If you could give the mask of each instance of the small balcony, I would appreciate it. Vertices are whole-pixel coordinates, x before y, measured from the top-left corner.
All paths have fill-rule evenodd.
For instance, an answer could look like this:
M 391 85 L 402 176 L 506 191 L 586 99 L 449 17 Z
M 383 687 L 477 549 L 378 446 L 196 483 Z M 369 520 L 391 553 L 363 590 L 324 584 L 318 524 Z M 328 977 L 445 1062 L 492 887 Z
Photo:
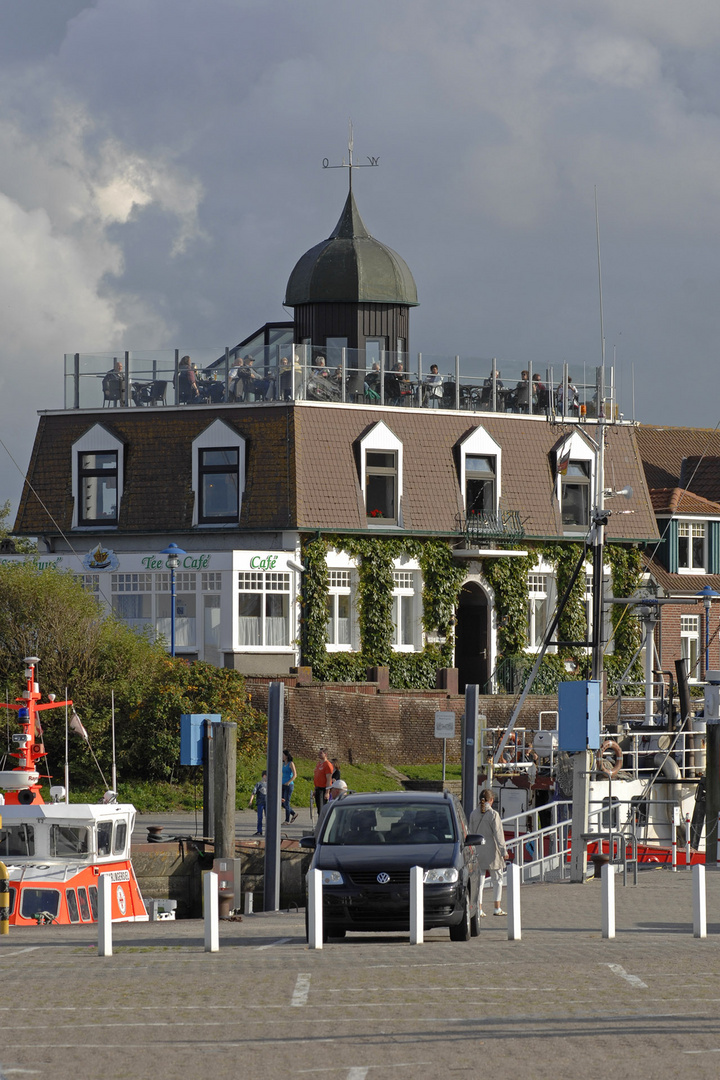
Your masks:
M 525 529 L 518 511 L 480 511 L 467 517 L 457 517 L 458 531 L 464 535 L 468 547 L 473 548 L 489 543 L 522 541 L 525 536 Z

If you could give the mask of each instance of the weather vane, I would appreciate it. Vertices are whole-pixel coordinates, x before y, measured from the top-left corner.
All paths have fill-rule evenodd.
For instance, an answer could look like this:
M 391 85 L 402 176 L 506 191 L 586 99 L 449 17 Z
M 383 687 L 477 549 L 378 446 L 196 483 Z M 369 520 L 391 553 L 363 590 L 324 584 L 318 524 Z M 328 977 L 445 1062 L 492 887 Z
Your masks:
M 379 157 L 368 157 L 368 163 L 356 164 L 353 161 L 353 128 L 352 121 L 349 119 L 348 156 L 348 161 L 346 164 L 344 156 L 340 165 L 330 165 L 327 157 L 323 159 L 322 164 L 324 169 L 329 169 L 348 168 L 349 189 L 352 193 L 352 170 L 365 167 L 377 167 L 379 164 Z

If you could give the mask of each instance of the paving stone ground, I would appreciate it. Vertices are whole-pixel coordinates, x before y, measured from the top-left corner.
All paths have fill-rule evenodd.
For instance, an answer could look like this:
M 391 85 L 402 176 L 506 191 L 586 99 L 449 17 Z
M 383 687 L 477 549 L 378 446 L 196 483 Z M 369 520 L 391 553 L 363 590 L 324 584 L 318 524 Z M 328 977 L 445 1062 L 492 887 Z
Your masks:
M 600 883 L 525 886 L 522 891 L 523 940 L 509 943 L 505 919 L 483 919 L 480 937 L 467 943 L 450 943 L 446 930 L 429 932 L 420 947 L 397 935 L 354 935 L 311 952 L 304 942 L 304 912 L 257 913 L 238 923 L 221 923 L 221 952 L 205 954 L 200 920 L 114 926 L 114 955 L 98 958 L 96 929 L 79 927 L 14 928 L 0 942 L 0 1077 L 33 1076 L 65 1080 L 162 1080 L 181 1077 L 371 1080 L 436 1077 L 623 1078 L 718 1077 L 720 1063 L 720 873 L 707 872 L 708 938 L 693 938 L 691 874 L 659 869 L 642 872 L 637 887 L 616 887 L 617 937 L 602 940 Z

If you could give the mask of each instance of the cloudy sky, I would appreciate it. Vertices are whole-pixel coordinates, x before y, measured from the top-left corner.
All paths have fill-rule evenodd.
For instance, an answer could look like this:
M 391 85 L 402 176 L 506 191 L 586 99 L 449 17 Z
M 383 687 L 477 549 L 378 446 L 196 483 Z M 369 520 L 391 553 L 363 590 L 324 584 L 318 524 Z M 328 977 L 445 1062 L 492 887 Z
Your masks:
M 0 0 L 0 436 L 24 471 L 29 459 L 39 409 L 62 407 L 63 353 L 172 348 L 220 353 L 269 320 L 287 318 L 282 306 L 286 281 L 298 256 L 332 231 L 346 197 L 346 174 L 321 169 L 324 156 L 338 163 L 346 151 L 348 117 L 354 122 L 356 162 L 379 156 L 381 167 L 356 173 L 353 190 L 370 233 L 400 252 L 414 272 L 421 304 L 411 319 L 410 351 L 581 366 L 600 362 L 594 188 L 599 200 L 607 354 L 616 356 L 623 409 L 629 415 L 634 371 L 636 415 L 641 421 L 714 427 L 718 419 L 717 362 L 720 321 L 720 4 L 713 0 L 234 0 Z M 0 500 L 19 498 L 21 475 L 0 446 Z

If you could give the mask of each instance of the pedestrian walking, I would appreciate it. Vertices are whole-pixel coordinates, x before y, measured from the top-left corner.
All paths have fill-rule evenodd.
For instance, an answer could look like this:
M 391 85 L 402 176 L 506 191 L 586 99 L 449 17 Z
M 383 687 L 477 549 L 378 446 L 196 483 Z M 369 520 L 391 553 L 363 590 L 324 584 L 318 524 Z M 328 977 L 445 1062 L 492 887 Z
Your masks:
M 509 857 L 505 843 L 501 817 L 493 808 L 494 796 L 491 790 L 484 790 L 480 796 L 480 804 L 471 814 L 468 827 L 470 833 L 483 835 L 485 843 L 477 849 L 479 866 L 481 877 L 478 901 L 478 917 L 486 917 L 482 905 L 482 895 L 487 871 L 492 885 L 494 905 L 494 915 L 499 917 L 507 914 L 501 906 L 503 869 Z
M 286 748 L 283 752 L 282 779 L 282 804 L 285 810 L 285 823 L 291 823 L 298 817 L 297 813 L 291 809 L 291 800 L 294 788 L 294 783 L 297 773 L 292 756 Z
M 328 801 L 330 786 L 332 782 L 333 770 L 333 764 L 328 758 L 327 754 L 324 748 L 320 748 L 318 752 L 318 761 L 315 767 L 313 779 L 314 785 L 314 795 L 317 811 L 319 815 L 324 803 Z
M 249 807 L 251 809 L 254 801 L 256 802 L 257 816 L 257 830 L 255 836 L 263 836 L 263 815 L 266 814 L 267 792 L 267 772 L 263 769 L 261 780 L 256 783 L 252 792 Z

